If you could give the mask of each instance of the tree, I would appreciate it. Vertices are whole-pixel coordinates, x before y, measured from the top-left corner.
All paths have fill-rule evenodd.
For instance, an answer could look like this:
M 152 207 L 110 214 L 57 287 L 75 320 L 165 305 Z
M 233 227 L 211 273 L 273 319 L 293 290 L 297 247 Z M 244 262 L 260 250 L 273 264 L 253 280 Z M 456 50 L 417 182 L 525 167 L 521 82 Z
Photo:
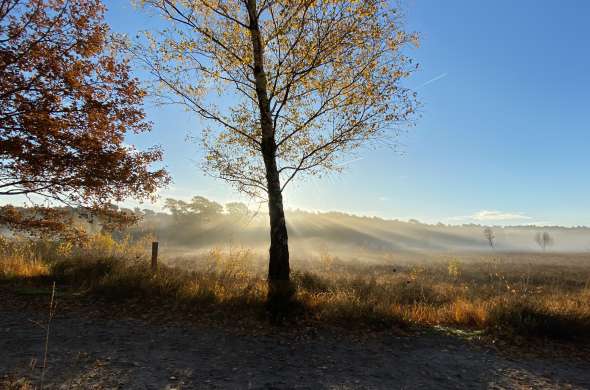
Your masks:
M 228 214 L 233 217 L 236 218 L 241 218 L 249 215 L 250 214 L 250 210 L 249 210 L 247 205 L 243 203 L 239 202 L 232 202 L 225 204 L 225 208 Z
M 168 209 L 171 213 L 176 221 L 176 222 L 180 222 L 186 216 L 191 213 L 189 204 L 186 202 L 181 200 L 177 200 L 172 198 L 167 198 L 163 207 L 164 209 Z
M 194 196 L 189 204 L 189 209 L 195 214 L 207 218 L 213 217 L 217 216 L 221 214 L 223 210 L 223 206 L 215 201 L 212 201 L 202 196 Z
M 494 248 L 495 244 L 495 236 L 493 231 L 490 227 L 486 227 L 483 231 L 484 236 L 488 242 L 491 248 Z
M 543 251 L 545 251 L 547 247 L 553 245 L 554 241 L 550 234 L 547 232 L 537 232 L 535 236 L 535 241 Z
M 141 105 L 146 93 L 131 76 L 129 66 L 107 42 L 109 30 L 103 19 L 104 7 L 99 0 L 0 0 L 0 196 L 25 195 L 36 204 L 42 199 L 91 209 L 95 212 L 109 212 L 108 203 L 129 198 L 143 199 L 152 197 L 157 188 L 167 183 L 169 178 L 164 169 L 150 169 L 151 164 L 161 160 L 162 154 L 158 148 L 140 151 L 124 143 L 126 133 L 142 133 L 150 130 L 150 124 L 145 121 Z M 31 208 L 40 212 L 19 216 L 15 208 L 5 207 L 0 210 L 0 221 L 15 228 L 33 226 L 48 218 L 56 220 L 57 215 L 47 207 Z
M 178 222 L 188 223 L 192 221 L 197 222 L 200 218 L 208 220 L 217 216 L 220 216 L 223 210 L 223 206 L 216 202 L 201 196 L 194 196 L 189 202 L 168 198 L 165 201 L 164 208 L 170 210 L 177 223 Z
M 143 208 L 142 212 L 145 217 L 154 217 L 156 216 L 156 212 L 150 209 Z
M 231 183 L 239 190 L 267 200 L 270 220 L 270 243 L 268 277 L 270 299 L 287 289 L 290 273 L 288 239 L 283 203 L 283 190 L 298 175 L 342 170 L 338 158 L 372 140 L 382 140 L 397 134 L 398 126 L 410 120 L 416 106 L 415 94 L 400 85 L 415 67 L 401 50 L 418 38 L 404 31 L 396 11 L 387 0 L 348 1 L 334 0 L 142 0 L 143 5 L 162 13 L 169 25 L 158 34 L 146 33 L 146 43 L 130 47 L 158 82 L 157 94 L 167 102 L 181 103 L 208 121 L 209 126 L 203 133 L 203 145 L 207 153 L 204 165 L 206 171 Z M 215 94 L 223 96 L 223 101 L 215 100 Z

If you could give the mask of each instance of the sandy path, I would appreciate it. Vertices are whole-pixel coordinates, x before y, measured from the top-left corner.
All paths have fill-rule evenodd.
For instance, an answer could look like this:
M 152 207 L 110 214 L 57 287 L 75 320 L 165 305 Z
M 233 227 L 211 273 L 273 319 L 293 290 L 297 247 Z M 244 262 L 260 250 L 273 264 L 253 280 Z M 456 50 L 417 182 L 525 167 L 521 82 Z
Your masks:
M 327 331 L 321 331 L 312 336 L 296 340 L 287 336 L 241 336 L 224 330 L 200 327 L 151 325 L 138 320 L 116 320 L 84 318 L 57 315 L 52 324 L 49 354 L 49 367 L 46 374 L 47 388 L 120 389 L 411 389 L 502 388 L 590 388 L 590 363 L 579 359 L 555 358 L 506 358 L 491 349 L 475 346 L 450 336 L 432 335 L 406 337 L 384 336 L 366 341 L 355 341 L 349 337 L 343 338 Z M 30 321 L 39 319 L 40 313 L 0 309 L 0 376 L 17 375 L 38 378 L 41 369 L 30 369 L 31 359 L 42 360 L 43 331 Z

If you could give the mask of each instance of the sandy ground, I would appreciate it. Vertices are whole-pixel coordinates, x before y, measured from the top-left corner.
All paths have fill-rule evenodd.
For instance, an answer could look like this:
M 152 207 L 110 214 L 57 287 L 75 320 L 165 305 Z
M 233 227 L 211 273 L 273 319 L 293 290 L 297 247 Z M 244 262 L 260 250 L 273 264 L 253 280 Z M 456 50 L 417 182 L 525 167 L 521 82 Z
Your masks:
M 356 338 L 325 330 L 309 333 L 303 337 L 291 336 L 285 333 L 278 335 L 241 335 L 233 331 L 203 326 L 149 324 L 139 320 L 106 319 L 57 314 L 51 325 L 48 364 L 45 382 L 46 388 L 73 389 L 444 389 L 515 388 L 519 389 L 560 388 L 590 389 L 590 362 L 584 359 L 569 357 L 508 357 L 492 349 L 450 336 L 435 334 L 406 336 L 382 335 L 376 337 Z M 0 379 L 26 377 L 38 384 L 45 332 L 31 321 L 41 321 L 44 313 L 0 308 Z

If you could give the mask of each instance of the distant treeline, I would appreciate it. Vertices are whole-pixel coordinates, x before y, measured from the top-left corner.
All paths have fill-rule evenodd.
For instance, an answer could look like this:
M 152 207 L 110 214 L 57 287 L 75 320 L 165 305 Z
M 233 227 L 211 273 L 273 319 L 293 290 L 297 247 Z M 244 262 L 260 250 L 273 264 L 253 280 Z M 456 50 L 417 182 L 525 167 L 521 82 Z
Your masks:
M 552 239 L 552 246 L 546 250 L 581 252 L 590 250 L 590 227 L 531 226 L 492 226 L 495 247 L 490 248 L 484 225 L 473 224 L 453 225 L 422 223 L 416 220 L 404 221 L 383 219 L 376 217 L 364 217 L 338 212 L 311 212 L 291 209 L 287 214 L 289 237 L 294 249 L 298 251 L 320 251 L 325 249 L 331 252 L 372 251 L 378 252 L 401 251 L 478 251 L 487 250 L 510 251 L 537 251 L 541 250 L 535 238 L 539 233 L 548 233 Z M 252 247 L 265 247 L 268 242 L 268 217 L 265 213 L 252 210 L 244 203 L 232 202 L 224 205 L 201 196 L 195 196 L 191 200 L 165 199 L 165 212 L 155 212 L 151 210 L 133 210 L 141 215 L 142 221 L 130 230 L 134 234 L 152 233 L 163 243 L 198 249 L 219 245 L 240 245 Z
M 486 226 L 475 224 L 451 225 L 439 224 L 427 224 L 414 220 L 407 221 L 389 220 L 376 217 L 364 217 L 338 212 L 311 212 L 299 210 L 287 211 L 289 239 L 294 252 L 304 253 L 326 251 L 337 254 L 347 254 L 372 252 L 377 253 L 408 251 L 558 251 L 585 252 L 590 250 L 590 227 L 531 226 L 492 226 L 486 231 Z M 135 237 L 153 236 L 164 245 L 180 247 L 184 250 L 201 250 L 218 246 L 241 246 L 263 249 L 268 245 L 268 217 L 265 213 L 250 209 L 246 204 L 238 202 L 222 204 L 201 196 L 196 196 L 189 200 L 166 199 L 163 211 L 159 212 L 149 209 L 138 209 L 118 208 L 119 212 L 139 217 L 139 222 L 125 229 L 114 231 L 115 236 L 131 235 Z M 70 208 L 74 223 L 82 225 L 89 231 L 100 231 L 107 221 L 86 211 Z M 537 241 L 540 234 L 547 234 L 551 239 L 551 245 L 542 248 Z M 488 239 L 491 231 L 493 238 L 493 248 Z

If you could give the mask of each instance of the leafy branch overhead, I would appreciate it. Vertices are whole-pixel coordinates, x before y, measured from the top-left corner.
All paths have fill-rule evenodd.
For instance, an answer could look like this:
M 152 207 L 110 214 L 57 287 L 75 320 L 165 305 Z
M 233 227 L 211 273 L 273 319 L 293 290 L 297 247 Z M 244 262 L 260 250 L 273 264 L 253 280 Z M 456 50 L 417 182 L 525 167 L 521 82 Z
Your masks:
M 208 121 L 209 128 L 204 132 L 203 142 L 207 155 L 204 165 L 208 172 L 234 184 L 238 189 L 254 195 L 264 196 L 268 189 L 263 154 L 264 137 L 260 119 L 271 123 L 274 150 L 282 191 L 298 173 L 316 174 L 340 168 L 338 160 L 342 153 L 355 149 L 364 142 L 398 134 L 396 130 L 411 119 L 416 107 L 415 94 L 402 86 L 402 82 L 416 67 L 403 51 L 410 44 L 417 44 L 417 36 L 405 32 L 396 11 L 387 1 L 287 0 L 246 1 L 242 0 L 142 0 L 141 4 L 159 11 L 169 22 L 168 27 L 158 33 L 146 32 L 142 44 L 129 46 L 155 78 L 156 91 L 163 101 L 181 103 Z M 256 54 L 262 58 L 264 80 L 260 80 Z M 259 34 L 261 47 L 253 44 Z M 267 100 L 261 100 L 262 86 Z M 261 118 L 261 112 L 267 112 L 269 118 Z
M 126 133 L 142 133 L 150 130 L 151 126 L 146 120 L 142 105 L 145 93 L 131 75 L 129 66 L 108 43 L 109 27 L 102 21 L 105 9 L 100 0 L 1 0 L 0 5 L 0 120 L 0 196 L 18 195 L 33 196 L 35 200 L 44 199 L 93 209 L 127 198 L 143 199 L 152 197 L 156 189 L 170 181 L 164 169 L 150 169 L 152 164 L 162 159 L 162 153 L 159 148 L 140 151 L 124 143 Z

